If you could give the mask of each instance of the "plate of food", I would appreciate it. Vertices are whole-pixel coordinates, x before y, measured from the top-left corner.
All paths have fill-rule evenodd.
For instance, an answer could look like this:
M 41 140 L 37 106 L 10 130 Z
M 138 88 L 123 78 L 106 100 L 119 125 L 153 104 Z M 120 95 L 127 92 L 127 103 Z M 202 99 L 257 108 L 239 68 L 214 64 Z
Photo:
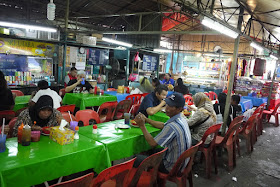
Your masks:
M 186 109 L 185 110 L 184 108 L 183 113 L 185 116 L 190 116 L 191 114 L 191 112 Z
M 51 135 L 50 134 L 50 127 L 43 127 L 42 129 L 42 133 L 40 134 L 47 136 Z
M 131 127 L 129 125 L 118 123 L 120 124 L 116 124 L 115 128 L 124 129 L 128 129 Z
M 132 126 L 138 128 L 139 128 L 139 127 L 135 121 L 134 120 L 130 120 L 131 127 Z

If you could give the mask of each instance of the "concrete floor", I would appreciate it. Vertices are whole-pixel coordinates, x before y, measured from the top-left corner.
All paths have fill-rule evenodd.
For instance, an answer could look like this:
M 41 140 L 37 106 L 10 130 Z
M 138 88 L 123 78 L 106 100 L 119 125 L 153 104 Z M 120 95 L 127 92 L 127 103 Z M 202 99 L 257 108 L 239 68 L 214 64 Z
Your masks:
M 280 127 L 274 127 L 273 124 L 266 123 L 264 126 L 264 130 L 262 135 L 258 137 L 258 140 L 254 146 L 254 150 L 250 155 L 246 151 L 246 144 L 245 140 L 241 138 L 241 157 L 237 156 L 237 165 L 232 172 L 228 172 L 227 167 L 227 154 L 225 151 L 222 156 L 223 157 L 218 157 L 218 175 L 215 175 L 213 166 L 212 169 L 211 178 L 207 180 L 205 173 L 205 168 L 204 163 L 196 163 L 193 167 L 193 175 L 196 175 L 197 177 L 193 176 L 193 182 L 195 187 L 223 187 L 227 186 L 232 187 L 280 187 Z M 177 186 L 174 183 L 168 182 L 167 185 L 169 187 Z M 232 177 L 236 177 L 237 181 L 233 181 Z

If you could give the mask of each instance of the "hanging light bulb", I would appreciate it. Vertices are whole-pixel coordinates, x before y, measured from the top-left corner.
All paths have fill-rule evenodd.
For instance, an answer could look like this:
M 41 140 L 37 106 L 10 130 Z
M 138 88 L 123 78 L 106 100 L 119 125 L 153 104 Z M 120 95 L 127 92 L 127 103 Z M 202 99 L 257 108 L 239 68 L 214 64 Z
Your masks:
M 55 18 L 55 12 L 56 6 L 53 2 L 53 0 L 50 0 L 50 3 L 48 3 L 47 8 L 47 16 L 48 20 L 54 20 Z

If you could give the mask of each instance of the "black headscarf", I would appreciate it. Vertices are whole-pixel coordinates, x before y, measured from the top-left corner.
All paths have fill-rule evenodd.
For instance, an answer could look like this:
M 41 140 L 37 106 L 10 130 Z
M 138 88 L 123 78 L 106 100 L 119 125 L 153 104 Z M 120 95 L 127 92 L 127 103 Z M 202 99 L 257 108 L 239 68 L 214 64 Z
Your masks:
M 43 127 L 46 126 L 49 121 L 50 117 L 47 119 L 41 119 L 39 116 L 40 109 L 41 110 L 46 108 L 50 108 L 53 109 L 53 100 L 50 96 L 46 95 L 42 95 L 35 104 L 34 106 L 30 107 L 29 112 L 29 114 L 31 118 L 33 125 L 35 120 L 36 121 L 36 125 Z

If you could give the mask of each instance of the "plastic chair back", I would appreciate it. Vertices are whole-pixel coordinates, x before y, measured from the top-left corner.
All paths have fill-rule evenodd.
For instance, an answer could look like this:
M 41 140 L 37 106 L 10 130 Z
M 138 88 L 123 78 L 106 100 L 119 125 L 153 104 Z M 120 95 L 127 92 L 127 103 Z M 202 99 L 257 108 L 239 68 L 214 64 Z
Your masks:
M 17 120 L 17 117 L 14 118 L 10 121 L 8 125 L 9 125 L 9 130 L 7 138 L 9 138 L 13 137 L 13 134 L 14 126 Z
M 115 185 L 112 186 L 124 186 L 123 183 L 125 179 L 125 178 L 133 166 L 134 162 L 136 158 L 135 158 L 126 162 L 113 166 L 102 171 L 93 181 L 92 187 L 109 186 L 111 186 L 111 183 L 106 185 L 106 183 L 113 182 Z
M 217 125 L 213 125 L 206 130 L 202 138 L 201 137 L 202 145 L 201 143 L 200 147 L 204 148 L 204 144 L 206 140 L 206 139 L 208 136 L 212 136 L 213 139 L 212 140 L 209 147 L 211 147 L 215 146 L 215 141 L 217 136 L 222 124 L 215 124 Z
M 132 100 L 132 105 L 137 104 L 139 104 L 141 101 L 142 94 L 131 94 L 133 95 L 129 95 L 124 99 L 128 100 Z
M 71 119 L 72 118 L 73 121 L 77 121 L 76 117 L 72 114 L 71 115 L 70 113 L 71 117 L 70 119 L 69 113 L 67 112 L 61 112 L 63 119 L 64 119 L 68 122 L 70 123 L 71 121 Z
M 66 112 L 71 111 L 69 112 L 73 114 L 75 109 L 75 104 L 70 104 L 72 105 L 64 105 L 56 109 L 61 112 Z
M 261 114 L 259 113 L 252 115 L 248 120 L 245 125 L 244 128 L 249 131 L 252 131 L 255 126 L 256 122 L 257 124 L 258 116 Z
M 62 98 L 64 96 L 66 92 L 65 89 L 65 88 L 59 90 L 59 94 Z
M 215 92 L 211 91 L 209 91 L 210 99 L 213 100 L 217 100 L 218 98 L 217 94 Z
M 136 104 L 132 105 L 132 106 L 129 113 L 134 117 L 135 117 L 139 109 L 141 104 Z
M 153 186 L 154 183 L 155 185 L 157 178 L 157 174 L 160 163 L 161 162 L 165 152 L 167 149 L 166 147 L 165 149 L 161 151 L 150 156 L 144 160 L 142 162 L 137 169 L 131 171 L 128 176 L 127 181 L 127 183 L 129 187 L 133 187 L 137 186 L 138 182 L 147 182 L 147 181 L 139 180 L 141 176 L 144 171 L 150 170 L 149 175 L 149 186 Z
M 117 89 L 113 88 L 108 88 L 107 91 L 117 91 Z
M 244 117 L 245 116 L 238 116 L 234 118 L 231 122 L 229 127 L 230 127 L 235 124 L 237 123 L 241 123 Z
M 11 90 L 11 92 L 15 94 L 17 96 L 24 96 L 23 92 L 19 90 Z
M 78 186 L 85 187 L 91 187 L 91 185 L 94 175 L 94 173 L 90 173 L 88 174 L 83 176 L 72 180 L 66 181 L 61 183 L 55 184 L 49 187 L 80 187 Z
M 184 95 L 185 100 L 186 104 L 191 105 L 193 105 L 193 100 L 192 96 L 188 95 Z
M 3 119 L 4 117 L 5 119 L 5 124 L 8 124 L 9 121 L 13 119 L 16 115 L 14 111 L 10 110 L 6 110 L 4 111 L 0 111 L 0 123 L 2 127 Z
M 84 126 L 88 126 L 89 124 L 89 120 L 95 120 L 95 121 L 97 124 L 100 123 L 100 119 L 98 113 L 92 110 L 88 109 L 84 110 L 81 110 L 77 112 L 75 116 L 77 121 L 82 121 L 84 125 Z
M 187 178 L 192 169 L 192 168 L 194 157 L 199 147 L 200 145 L 201 147 L 202 142 L 200 141 L 199 143 L 194 146 L 191 147 L 181 154 L 180 156 L 169 173 L 168 176 L 168 178 L 185 177 Z M 183 172 L 181 172 L 181 168 L 187 158 L 190 158 L 188 163 L 186 167 L 184 168 Z
M 118 103 L 119 102 L 116 101 L 112 102 L 106 102 L 99 106 L 98 110 L 97 112 L 100 118 L 101 122 L 107 122 L 112 120 L 114 112 Z M 102 116 L 104 115 L 107 117 L 104 120 L 100 117 Z
M 229 128 L 224 137 L 221 143 L 221 144 L 225 144 L 229 141 L 231 142 L 235 142 L 237 138 L 240 131 L 239 129 L 241 125 L 241 121 L 240 123 L 231 124 L 230 128 Z
M 122 100 L 124 101 L 119 102 L 116 107 L 116 110 L 114 111 L 113 120 L 122 119 L 124 115 L 124 113 L 129 113 L 129 111 L 131 106 L 132 100 Z
M 278 110 L 279 106 L 280 108 L 280 103 L 278 103 L 275 107 L 272 113 L 272 115 L 275 115 Z

